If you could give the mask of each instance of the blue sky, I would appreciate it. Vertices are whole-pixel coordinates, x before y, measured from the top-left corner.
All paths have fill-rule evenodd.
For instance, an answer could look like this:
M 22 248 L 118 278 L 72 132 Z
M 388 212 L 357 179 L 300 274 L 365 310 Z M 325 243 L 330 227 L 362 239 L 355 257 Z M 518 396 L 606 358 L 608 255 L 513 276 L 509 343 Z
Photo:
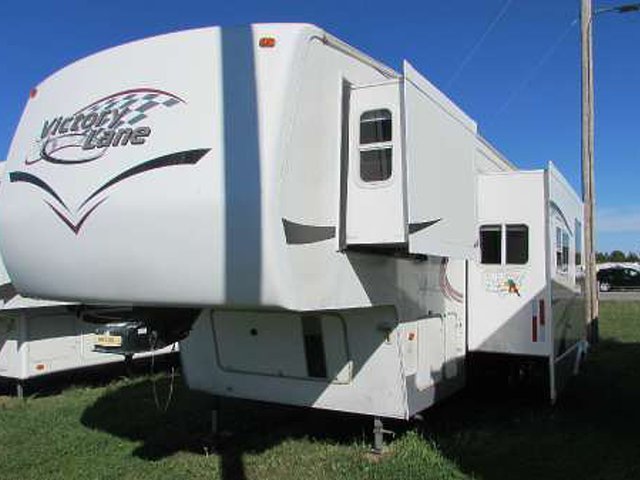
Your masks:
M 540 168 L 552 159 L 580 192 L 580 107 L 579 24 L 573 21 L 578 17 L 579 0 L 464 0 L 399 2 L 365 1 L 323 1 L 319 2 L 270 0 L 198 1 L 193 0 L 141 2 L 41 1 L 4 1 L 0 7 L 0 158 L 4 158 L 30 88 L 48 75 L 72 61 L 105 48 L 150 35 L 206 25 L 229 25 L 274 21 L 314 23 L 396 69 L 405 57 L 479 123 L 480 132 L 520 168 Z M 596 182 L 598 211 L 597 236 L 598 250 L 640 251 L 640 106 L 640 65 L 638 51 L 640 44 L 640 13 L 621 14 L 611 13 L 597 17 L 594 23 L 596 102 Z M 602 0 L 597 7 L 626 3 Z

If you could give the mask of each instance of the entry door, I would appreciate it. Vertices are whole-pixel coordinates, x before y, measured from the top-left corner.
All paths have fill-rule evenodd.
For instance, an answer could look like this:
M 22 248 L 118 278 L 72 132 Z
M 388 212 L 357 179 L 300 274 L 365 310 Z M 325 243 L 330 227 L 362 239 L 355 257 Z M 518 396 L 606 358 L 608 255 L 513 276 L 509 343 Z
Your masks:
M 400 82 L 395 81 L 382 84 L 352 87 L 349 111 L 349 159 L 347 185 L 346 244 L 353 245 L 385 246 L 403 244 L 407 241 L 404 198 L 404 172 L 402 142 L 403 137 L 400 109 Z

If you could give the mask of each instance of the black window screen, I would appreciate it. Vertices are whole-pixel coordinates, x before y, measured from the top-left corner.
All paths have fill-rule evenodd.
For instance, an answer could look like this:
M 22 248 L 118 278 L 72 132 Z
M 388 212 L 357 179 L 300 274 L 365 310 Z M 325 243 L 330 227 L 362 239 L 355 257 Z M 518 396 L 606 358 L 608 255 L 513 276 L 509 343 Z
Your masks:
M 506 264 L 526 264 L 528 261 L 528 227 L 525 225 L 506 225 Z
M 375 143 L 386 142 L 391 141 L 392 137 L 392 116 L 390 111 L 386 109 L 380 109 L 376 110 L 371 110 L 363 113 L 360 118 L 360 145 Z
M 500 225 L 489 225 L 480 227 L 481 264 L 501 264 L 501 232 L 502 230 Z
M 360 152 L 360 174 L 363 181 L 368 182 L 380 181 L 387 180 L 392 174 L 392 148 L 382 148 L 384 149 L 365 150 Z

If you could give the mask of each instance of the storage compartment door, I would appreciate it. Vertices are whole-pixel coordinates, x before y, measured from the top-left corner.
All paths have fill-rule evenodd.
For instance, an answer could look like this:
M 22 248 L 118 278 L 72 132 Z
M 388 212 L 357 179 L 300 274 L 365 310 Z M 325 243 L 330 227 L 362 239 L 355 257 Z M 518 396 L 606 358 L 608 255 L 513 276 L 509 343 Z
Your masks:
M 416 389 L 421 390 L 431 387 L 443 380 L 443 369 L 445 362 L 445 329 L 442 317 L 430 317 L 418 321 L 418 371 L 416 377 Z
M 213 320 L 219 368 L 231 372 L 293 378 L 323 380 L 335 383 L 348 383 L 351 379 L 351 363 L 348 358 L 348 351 L 346 339 L 346 329 L 342 319 L 335 315 L 301 314 L 282 312 L 275 313 L 234 311 L 234 312 L 214 312 Z
M 355 87 L 351 90 L 349 122 L 349 161 L 347 179 L 346 214 L 346 245 L 386 246 L 406 243 L 404 198 L 404 176 L 399 82 L 394 81 L 389 83 Z

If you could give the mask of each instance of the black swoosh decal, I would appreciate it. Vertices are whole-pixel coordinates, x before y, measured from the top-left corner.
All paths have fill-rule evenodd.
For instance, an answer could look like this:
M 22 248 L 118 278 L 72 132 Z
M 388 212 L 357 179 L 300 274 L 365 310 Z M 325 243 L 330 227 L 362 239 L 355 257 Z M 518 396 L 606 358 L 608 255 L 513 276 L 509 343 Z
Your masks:
M 434 220 L 416 223 L 410 223 L 408 229 L 410 234 L 416 233 L 433 225 L 441 221 L 443 219 L 441 218 Z
M 79 222 L 75 224 L 70 220 L 63 214 L 52 205 L 48 202 L 44 201 L 62 221 L 77 235 L 80 230 L 87 219 L 97 208 L 99 206 L 108 198 L 106 197 L 99 201 L 91 208 L 80 218 Z
M 125 171 L 108 181 L 96 190 L 86 199 L 82 203 L 76 210 L 78 212 L 89 202 L 98 195 L 110 187 L 130 177 L 152 170 L 164 167 L 176 165 L 192 165 L 197 163 L 211 149 L 196 149 L 169 154 L 144 162 Z M 56 192 L 45 182 L 36 176 L 26 172 L 14 171 L 9 174 L 10 182 L 14 183 L 21 182 L 28 183 L 37 187 L 43 190 L 57 200 L 64 208 L 69 213 L 69 208 Z M 73 223 L 69 218 L 50 203 L 45 200 L 45 202 L 59 218 L 64 223 L 77 235 L 87 219 L 107 198 L 107 196 L 99 201 L 84 214 L 77 223 Z
M 89 201 L 108 188 L 130 177 L 155 169 L 175 165 L 192 165 L 197 163 L 211 149 L 196 149 L 181 152 L 173 153 L 147 161 L 141 164 L 135 166 L 121 173 L 104 184 L 92 193 L 78 208 L 78 211 L 85 206 Z
M 297 244 L 295 245 L 314 243 L 334 238 L 336 233 L 336 228 L 331 226 L 317 226 L 300 224 L 284 219 L 282 220 L 285 236 L 287 244 Z
M 67 211 L 69 210 L 65 203 L 55 191 L 45 182 L 41 179 L 33 175 L 26 172 L 15 171 L 9 173 L 9 178 L 11 183 L 16 183 L 21 182 L 28 183 L 37 187 L 43 190 L 56 199 Z

